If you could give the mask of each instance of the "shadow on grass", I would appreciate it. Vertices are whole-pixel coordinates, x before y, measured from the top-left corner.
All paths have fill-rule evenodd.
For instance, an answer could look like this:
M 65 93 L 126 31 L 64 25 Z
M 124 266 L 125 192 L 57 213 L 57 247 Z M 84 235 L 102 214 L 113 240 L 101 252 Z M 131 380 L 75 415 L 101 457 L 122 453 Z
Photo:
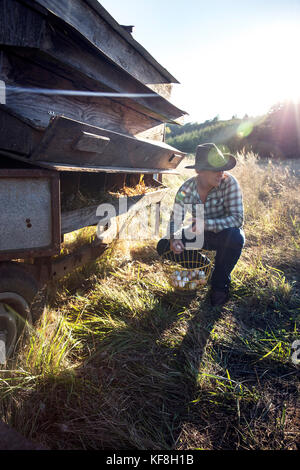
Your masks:
M 53 449 L 165 450 L 202 448 L 209 449 L 267 448 L 276 449 L 292 446 L 295 425 L 289 425 L 290 438 L 284 432 L 285 420 L 291 420 L 296 404 L 295 368 L 289 363 L 281 361 L 259 349 L 275 332 L 279 343 L 281 339 L 278 332 L 292 330 L 298 304 L 291 302 L 285 304 L 275 292 L 274 299 L 268 297 L 268 291 L 251 293 L 240 286 L 233 286 L 231 302 L 223 308 L 211 308 L 207 298 L 207 288 L 193 296 L 182 296 L 175 292 L 155 292 L 153 307 L 134 316 L 130 315 L 116 304 L 110 314 L 113 321 L 120 322 L 104 334 L 96 321 L 88 324 L 88 331 L 77 331 L 74 335 L 83 335 L 87 347 L 82 361 L 73 353 L 78 365 L 55 375 L 49 374 L 39 378 L 35 385 L 22 390 L 22 415 L 18 409 L 10 410 L 12 423 L 16 429 L 23 429 L 27 436 L 44 444 Z M 34 420 L 29 421 L 27 416 L 35 416 Z M 154 254 L 149 251 L 149 262 Z M 87 286 L 92 287 L 95 279 Z

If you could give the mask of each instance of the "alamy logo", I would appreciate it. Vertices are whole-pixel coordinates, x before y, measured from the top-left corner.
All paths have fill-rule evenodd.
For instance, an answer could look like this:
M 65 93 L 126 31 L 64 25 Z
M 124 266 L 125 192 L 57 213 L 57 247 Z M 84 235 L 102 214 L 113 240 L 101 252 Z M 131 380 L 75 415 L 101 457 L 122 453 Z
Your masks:
M 97 227 L 97 237 L 105 243 L 109 243 L 116 238 L 130 240 L 148 240 L 157 235 L 170 239 L 171 229 L 175 239 L 180 239 L 184 238 L 186 241 L 186 249 L 202 249 L 204 241 L 204 208 L 203 204 L 197 204 L 193 208 L 191 204 L 185 204 L 183 208 L 179 211 L 175 206 L 172 208 L 166 204 L 157 205 L 156 203 L 145 206 L 133 205 L 128 205 L 128 199 L 125 197 L 119 199 L 118 206 L 108 203 L 103 203 L 98 206 L 96 212 L 96 216 L 100 218 Z M 192 212 L 193 218 L 184 226 L 184 222 Z M 173 223 L 172 228 L 169 222 L 172 212 L 173 216 L 172 219 Z
M 294 350 L 293 355 L 292 353 L 291 359 L 293 363 L 293 364 L 298 365 L 300 364 L 300 340 L 295 340 L 292 344 L 291 348 Z
M 5 82 L 1 80 L 0 81 L 0 104 L 4 104 L 5 106 L 6 102 L 6 89 Z

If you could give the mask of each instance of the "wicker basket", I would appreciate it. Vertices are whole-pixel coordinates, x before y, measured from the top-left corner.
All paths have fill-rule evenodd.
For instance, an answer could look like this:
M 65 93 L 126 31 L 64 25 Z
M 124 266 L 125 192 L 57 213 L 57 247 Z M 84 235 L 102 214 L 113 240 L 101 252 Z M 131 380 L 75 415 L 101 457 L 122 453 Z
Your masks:
M 201 288 L 206 285 L 211 274 L 212 266 L 212 262 L 206 255 L 204 251 L 192 250 L 186 250 L 179 255 L 175 255 L 171 250 L 165 253 L 164 253 L 162 257 L 164 261 L 164 267 L 169 279 L 170 284 L 177 289 L 184 292 L 192 292 Z

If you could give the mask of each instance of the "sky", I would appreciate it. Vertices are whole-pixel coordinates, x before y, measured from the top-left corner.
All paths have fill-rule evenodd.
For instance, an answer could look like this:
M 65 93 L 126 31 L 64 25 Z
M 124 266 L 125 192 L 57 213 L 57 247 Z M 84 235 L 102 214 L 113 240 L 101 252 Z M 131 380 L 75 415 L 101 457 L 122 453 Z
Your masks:
M 99 0 L 103 7 L 122 25 L 134 25 L 132 36 L 164 67 L 181 83 L 173 86 L 171 102 L 188 113 L 185 122 L 202 122 L 217 116 L 221 119 L 229 119 L 233 116 L 241 117 L 265 114 L 274 104 L 285 99 L 297 99 L 300 95 L 300 62 L 299 58 L 300 38 L 300 0 L 166 0 Z

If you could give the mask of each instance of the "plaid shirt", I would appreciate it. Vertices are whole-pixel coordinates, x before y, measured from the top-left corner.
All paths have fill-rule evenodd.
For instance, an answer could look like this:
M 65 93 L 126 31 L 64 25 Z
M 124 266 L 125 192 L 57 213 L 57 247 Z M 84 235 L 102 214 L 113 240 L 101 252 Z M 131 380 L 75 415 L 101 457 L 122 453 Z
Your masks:
M 242 193 L 238 182 L 235 177 L 230 174 L 225 172 L 223 177 L 219 186 L 210 190 L 204 205 L 204 230 L 217 233 L 227 228 L 233 227 L 242 228 L 244 215 Z M 197 175 L 185 181 L 176 193 L 173 210 L 171 214 L 169 230 L 171 239 L 182 224 L 185 216 L 184 207 L 185 204 L 190 206 L 185 206 L 188 212 L 191 212 L 192 217 L 196 217 L 196 204 L 203 204 L 197 189 Z

